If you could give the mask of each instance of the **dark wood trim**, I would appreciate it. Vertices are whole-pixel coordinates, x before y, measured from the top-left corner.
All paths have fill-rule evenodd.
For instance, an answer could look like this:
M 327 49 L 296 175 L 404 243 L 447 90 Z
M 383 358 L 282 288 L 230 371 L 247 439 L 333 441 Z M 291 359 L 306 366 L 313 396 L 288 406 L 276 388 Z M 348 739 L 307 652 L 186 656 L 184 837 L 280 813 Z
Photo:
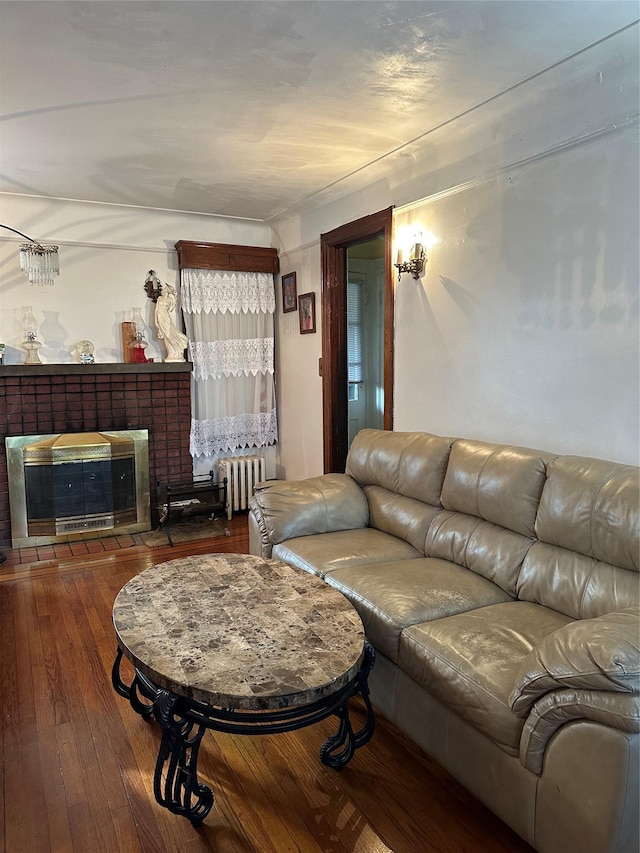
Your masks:
M 383 210 L 346 224 L 321 235 L 322 279 L 322 328 L 324 468 L 325 473 L 344 471 L 348 447 L 347 408 L 346 272 L 347 248 L 383 235 L 385 247 L 384 326 L 384 429 L 393 429 L 393 378 L 394 280 L 391 261 L 393 220 L 392 213 L 393 207 Z
M 179 269 L 189 268 L 255 272 L 266 272 L 276 274 L 279 270 L 279 266 L 277 249 L 271 248 L 199 242 L 180 240 L 175 245 L 178 255 Z
M 343 471 L 340 461 L 347 453 L 347 432 L 344 427 L 347 422 L 347 373 L 345 353 L 346 349 L 346 323 L 339 321 L 346 316 L 346 306 L 343 286 L 346 270 L 346 248 L 322 242 L 322 348 L 323 370 L 322 380 L 323 396 L 323 447 L 325 473 Z

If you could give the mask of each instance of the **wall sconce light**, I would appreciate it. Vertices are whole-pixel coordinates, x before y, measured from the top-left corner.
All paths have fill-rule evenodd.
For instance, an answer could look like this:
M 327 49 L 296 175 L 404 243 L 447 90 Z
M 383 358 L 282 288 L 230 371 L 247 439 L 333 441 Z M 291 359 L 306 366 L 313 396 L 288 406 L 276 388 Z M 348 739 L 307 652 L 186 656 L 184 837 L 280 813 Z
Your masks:
M 402 273 L 410 273 L 416 281 L 423 273 L 427 260 L 421 232 L 414 235 L 413 242 L 409 251 L 408 260 L 404 260 L 404 249 L 398 248 L 397 261 L 394 266 L 398 269 L 398 282 L 400 280 Z
M 10 231 L 30 241 L 20 246 L 20 266 L 23 273 L 28 277 L 31 284 L 44 284 L 53 285 L 55 276 L 60 274 L 59 266 L 58 245 L 42 244 L 25 234 L 9 226 L 0 223 L 0 227 Z
M 148 272 L 144 287 L 148 297 L 152 300 L 155 304 L 162 293 L 162 283 L 154 270 L 153 269 Z

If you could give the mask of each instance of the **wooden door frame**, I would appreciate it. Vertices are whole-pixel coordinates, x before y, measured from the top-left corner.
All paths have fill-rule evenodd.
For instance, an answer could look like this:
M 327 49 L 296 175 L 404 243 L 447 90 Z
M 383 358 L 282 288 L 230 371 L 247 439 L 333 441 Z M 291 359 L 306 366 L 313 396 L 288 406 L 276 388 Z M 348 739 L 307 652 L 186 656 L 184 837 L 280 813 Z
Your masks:
M 322 364 L 324 472 L 344 472 L 348 446 L 346 302 L 347 298 L 347 248 L 381 236 L 384 240 L 384 404 L 383 426 L 390 431 L 393 427 L 393 360 L 394 338 L 394 282 L 391 259 L 393 232 L 392 207 L 346 224 L 321 235 L 322 287 Z

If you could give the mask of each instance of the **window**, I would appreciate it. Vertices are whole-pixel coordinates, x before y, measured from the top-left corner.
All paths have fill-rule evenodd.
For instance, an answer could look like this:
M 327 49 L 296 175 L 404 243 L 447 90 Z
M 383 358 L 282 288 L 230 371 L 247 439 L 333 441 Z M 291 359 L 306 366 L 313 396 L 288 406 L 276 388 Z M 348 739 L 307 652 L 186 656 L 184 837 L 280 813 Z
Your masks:
M 350 386 L 350 399 L 351 397 L 351 384 L 365 381 L 364 370 L 364 342 L 363 338 L 364 320 L 364 305 L 365 293 L 364 282 L 349 280 L 347 286 L 347 357 L 348 379 Z

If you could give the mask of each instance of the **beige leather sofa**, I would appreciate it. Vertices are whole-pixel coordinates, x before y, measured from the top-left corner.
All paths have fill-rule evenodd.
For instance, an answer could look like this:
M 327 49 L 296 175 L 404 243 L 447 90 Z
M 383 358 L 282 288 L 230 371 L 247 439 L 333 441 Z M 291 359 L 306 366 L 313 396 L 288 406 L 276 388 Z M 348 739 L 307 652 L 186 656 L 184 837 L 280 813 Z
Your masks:
M 638 850 L 640 709 L 639 698 L 639 469 L 598 460 L 425 434 L 362 430 L 351 445 L 345 474 L 331 474 L 296 482 L 276 481 L 259 485 L 250 507 L 251 553 L 278 558 L 324 578 L 353 602 L 378 653 L 370 681 L 374 705 L 540 852 L 549 853 L 593 853 Z

